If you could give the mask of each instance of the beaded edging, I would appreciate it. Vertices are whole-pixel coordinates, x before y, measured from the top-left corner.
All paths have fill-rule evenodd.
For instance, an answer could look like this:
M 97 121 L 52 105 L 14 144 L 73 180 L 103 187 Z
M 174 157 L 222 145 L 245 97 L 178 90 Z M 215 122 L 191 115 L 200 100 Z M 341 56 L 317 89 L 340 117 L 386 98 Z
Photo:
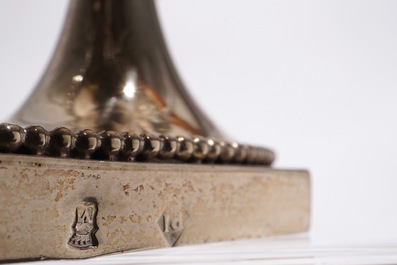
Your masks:
M 44 156 L 116 161 L 124 161 L 128 162 L 135 161 L 161 162 L 174 163 L 211 163 L 261 165 L 269 166 L 274 160 L 274 153 L 266 148 L 225 141 L 218 141 L 211 138 L 161 135 L 137 134 L 127 132 L 119 133 L 112 131 L 104 131 L 98 132 L 88 129 L 82 130 L 76 133 L 65 127 L 59 127 L 51 131 L 47 131 L 41 126 L 35 125 L 24 128 L 18 125 L 9 123 L 0 123 L 0 152 Z

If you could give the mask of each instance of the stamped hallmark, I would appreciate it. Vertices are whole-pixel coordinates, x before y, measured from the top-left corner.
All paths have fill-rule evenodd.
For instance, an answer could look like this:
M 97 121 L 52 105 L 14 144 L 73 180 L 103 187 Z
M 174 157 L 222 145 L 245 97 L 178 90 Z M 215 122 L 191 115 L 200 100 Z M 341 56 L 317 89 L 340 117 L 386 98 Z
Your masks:
M 180 212 L 177 214 L 171 214 L 166 211 L 164 211 L 160 218 L 158 220 L 158 224 L 164 236 L 167 240 L 170 246 L 174 246 L 182 234 L 182 233 L 184 229 L 182 215 Z
M 79 204 L 76 208 L 75 215 L 75 220 L 72 227 L 73 233 L 68 242 L 69 245 L 74 248 L 83 250 L 85 249 L 94 248 L 98 246 L 98 242 L 95 236 L 95 234 L 98 229 L 96 222 L 97 206 L 96 202 L 90 201 L 84 201 Z

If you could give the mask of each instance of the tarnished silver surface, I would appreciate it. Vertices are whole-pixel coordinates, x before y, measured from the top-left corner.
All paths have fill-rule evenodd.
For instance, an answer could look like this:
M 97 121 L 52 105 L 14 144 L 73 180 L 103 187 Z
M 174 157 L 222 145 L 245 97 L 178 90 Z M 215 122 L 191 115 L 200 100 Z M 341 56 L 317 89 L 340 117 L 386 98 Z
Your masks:
M 23 106 L 9 121 L 24 125 L 40 125 L 49 130 L 62 126 L 68 127 L 73 131 L 79 131 L 88 128 L 98 131 L 104 130 L 125 131 L 139 133 L 181 135 L 191 136 L 196 135 L 209 136 L 221 139 L 223 135 L 219 131 L 199 109 L 190 97 L 180 81 L 167 51 L 157 18 L 153 0 L 72 0 L 61 37 L 54 55 L 45 74 L 31 96 Z
M 310 216 L 310 179 L 306 171 L 275 170 L 266 167 L 214 165 L 138 163 L 129 163 L 83 160 L 9 154 L 0 154 L 0 260 L 52 258 L 82 258 L 122 251 L 185 245 L 190 244 L 292 233 L 308 230 Z
M 275 154 L 269 149 L 229 141 L 206 117 L 193 102 L 179 80 L 165 47 L 152 0 L 72 0 L 60 41 L 47 71 L 27 102 L 10 120 L 17 124 L 0 123 L 0 261 L 48 258 L 83 258 L 121 251 L 171 246 L 307 231 L 310 217 L 310 179 L 307 172 L 298 170 L 289 171 L 269 169 Z
M 40 126 L 30 126 L 23 128 L 15 124 L 3 123 L 0 126 L 0 152 L 53 156 L 54 157 L 66 157 L 84 159 L 130 161 L 182 162 L 187 163 L 212 163 L 261 165 L 268 166 L 274 161 L 274 153 L 265 148 L 223 141 L 218 142 L 211 138 L 179 136 L 175 137 L 162 135 L 158 136 L 145 134 L 118 133 L 113 131 L 104 131 L 97 133 L 89 129 L 85 129 L 76 133 L 64 127 L 60 127 L 48 132 Z

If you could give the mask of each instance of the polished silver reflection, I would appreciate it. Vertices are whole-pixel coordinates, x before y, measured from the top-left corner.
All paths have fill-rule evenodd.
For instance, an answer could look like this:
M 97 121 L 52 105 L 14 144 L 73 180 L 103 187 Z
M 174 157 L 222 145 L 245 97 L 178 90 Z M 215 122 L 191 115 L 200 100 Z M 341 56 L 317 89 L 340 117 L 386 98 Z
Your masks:
M 50 130 L 58 126 L 66 126 L 76 131 L 88 128 L 95 130 L 114 130 L 120 132 L 148 133 L 180 135 L 200 135 L 221 138 L 221 133 L 201 112 L 185 90 L 170 60 L 159 25 L 153 0 L 72 0 L 63 31 L 55 53 L 45 74 L 33 93 L 21 109 L 10 120 L 23 125 L 39 124 Z

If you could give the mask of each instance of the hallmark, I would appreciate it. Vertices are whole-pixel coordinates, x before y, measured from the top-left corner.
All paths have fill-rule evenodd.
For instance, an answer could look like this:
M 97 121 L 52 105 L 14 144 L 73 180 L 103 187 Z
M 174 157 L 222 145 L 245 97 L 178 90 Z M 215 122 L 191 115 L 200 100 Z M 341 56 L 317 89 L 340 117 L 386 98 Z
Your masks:
M 73 235 L 69 238 L 68 244 L 72 247 L 79 249 L 85 249 L 94 248 L 98 246 L 98 242 L 95 236 L 95 234 L 98 229 L 96 222 L 97 206 L 96 202 L 88 201 L 84 201 L 79 204 L 76 208 L 75 215 L 75 219 L 72 227 L 73 231 Z
M 158 224 L 164 236 L 168 242 L 170 246 L 174 246 L 182 234 L 182 233 L 184 229 L 182 215 L 181 213 L 174 215 L 170 214 L 165 211 L 160 217 L 158 220 L 157 224 Z

